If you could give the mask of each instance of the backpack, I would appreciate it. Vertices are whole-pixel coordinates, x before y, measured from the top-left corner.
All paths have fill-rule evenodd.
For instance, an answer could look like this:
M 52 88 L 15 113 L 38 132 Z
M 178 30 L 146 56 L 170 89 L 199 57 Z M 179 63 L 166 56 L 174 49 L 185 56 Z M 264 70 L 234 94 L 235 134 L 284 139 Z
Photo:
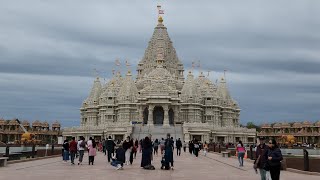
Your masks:
M 85 148 L 86 145 L 85 141 L 82 140 L 82 141 L 79 146 L 82 148 Z

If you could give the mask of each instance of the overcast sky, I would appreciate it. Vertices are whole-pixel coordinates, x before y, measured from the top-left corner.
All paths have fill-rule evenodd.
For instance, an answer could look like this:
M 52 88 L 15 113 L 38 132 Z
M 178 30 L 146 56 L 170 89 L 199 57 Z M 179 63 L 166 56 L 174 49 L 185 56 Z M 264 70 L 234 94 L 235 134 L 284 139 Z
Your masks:
M 227 83 L 232 96 L 238 101 L 241 109 L 241 124 L 251 121 L 260 124 L 266 122 L 285 122 L 309 120 L 313 121 L 320 120 L 320 0 L 286 0 L 252 1 L 178 0 L 157 1 L 153 0 L 106 0 L 96 1 L 68 0 L 64 1 L 32 0 L 25 1 L 11 0 L 0 0 L 0 117 L 7 119 L 17 118 L 33 121 L 37 119 L 50 122 L 58 120 L 65 126 L 75 126 L 80 124 L 80 114 L 79 109 L 83 101 L 88 95 L 94 80 L 94 68 L 98 69 L 101 77 L 110 78 L 115 58 L 128 59 L 132 65 L 131 69 L 135 71 L 137 62 L 143 57 L 144 51 L 157 23 L 156 5 L 160 2 L 165 12 L 164 21 L 179 57 L 184 64 L 186 71 L 190 69 L 192 60 L 201 60 L 202 71 L 211 71 L 210 78 L 214 81 L 223 75 L 223 70 L 227 69 Z

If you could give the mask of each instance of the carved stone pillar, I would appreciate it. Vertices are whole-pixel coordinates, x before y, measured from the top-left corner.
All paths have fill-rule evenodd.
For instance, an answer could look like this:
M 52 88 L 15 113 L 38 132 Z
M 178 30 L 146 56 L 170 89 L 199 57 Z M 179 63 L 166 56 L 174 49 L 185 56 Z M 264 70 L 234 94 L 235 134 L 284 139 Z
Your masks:
M 140 112 L 139 116 L 140 120 L 138 120 L 142 122 L 143 125 L 144 123 L 144 109 L 141 107 L 139 110 L 139 114 Z
M 154 106 L 150 105 L 149 106 L 148 112 L 149 110 L 148 119 L 148 125 L 152 126 L 153 124 L 154 126 L 153 119 L 153 112 Z
M 180 108 L 176 107 L 174 109 L 174 124 L 176 124 L 176 122 L 181 122 L 181 120 L 179 120 L 179 109 Z
M 169 109 L 168 106 L 165 106 L 163 107 L 164 111 L 164 117 L 163 126 L 170 126 L 169 121 L 169 117 L 168 113 Z

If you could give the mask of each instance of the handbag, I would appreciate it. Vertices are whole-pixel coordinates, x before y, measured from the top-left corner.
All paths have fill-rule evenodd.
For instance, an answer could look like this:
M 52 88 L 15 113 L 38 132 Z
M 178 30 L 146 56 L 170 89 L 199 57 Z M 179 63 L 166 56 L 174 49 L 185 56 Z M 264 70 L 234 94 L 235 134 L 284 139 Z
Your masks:
M 264 170 L 269 171 L 270 171 L 270 165 L 268 160 L 264 165 L 263 168 Z
M 282 170 L 286 170 L 287 166 L 286 165 L 286 160 L 284 158 L 281 162 L 280 160 L 281 165 L 280 169 Z

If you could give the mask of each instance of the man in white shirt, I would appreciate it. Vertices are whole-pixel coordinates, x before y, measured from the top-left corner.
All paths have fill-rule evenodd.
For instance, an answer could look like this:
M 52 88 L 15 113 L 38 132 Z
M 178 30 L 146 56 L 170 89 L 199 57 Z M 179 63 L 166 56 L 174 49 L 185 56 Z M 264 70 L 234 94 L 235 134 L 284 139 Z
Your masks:
M 79 142 L 78 140 L 77 148 L 79 152 L 79 160 L 78 165 L 82 165 L 83 158 L 84 154 L 85 146 L 86 146 L 85 139 L 86 138 L 82 137 L 81 137 Z

